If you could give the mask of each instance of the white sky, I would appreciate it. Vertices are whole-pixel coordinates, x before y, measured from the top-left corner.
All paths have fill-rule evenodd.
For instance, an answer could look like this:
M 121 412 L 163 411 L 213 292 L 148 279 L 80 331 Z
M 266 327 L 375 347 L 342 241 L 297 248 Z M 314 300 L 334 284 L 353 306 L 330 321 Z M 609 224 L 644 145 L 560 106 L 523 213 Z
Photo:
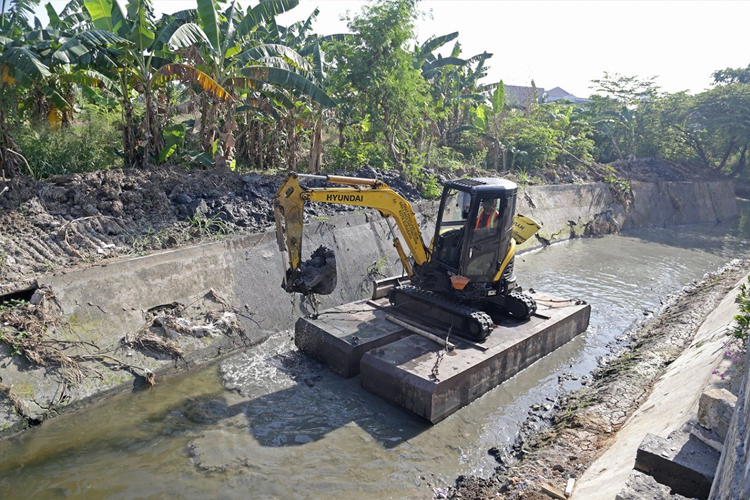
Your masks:
M 650 1 L 640 0 L 618 1 L 577 1 L 421 0 L 420 7 L 431 14 L 418 22 L 418 41 L 423 41 L 430 36 L 458 31 L 465 58 L 486 51 L 495 54 L 488 62 L 490 69 L 486 83 L 502 80 L 507 84 L 529 85 L 532 77 L 538 87 L 549 89 L 558 86 L 580 97 L 589 96 L 591 80 L 601 78 L 604 72 L 643 77 L 658 76 L 656 83 L 669 92 L 684 90 L 698 92 L 710 86 L 712 71 L 729 67 L 746 67 L 750 62 L 750 1 Z M 300 6 L 279 17 L 279 23 L 285 25 L 307 18 L 316 6 L 321 10 L 314 31 L 323 34 L 346 32 L 346 23 L 338 18 L 347 11 L 357 13 L 365 2 L 353 0 L 300 0 Z M 154 0 L 157 13 L 196 7 L 193 0 Z M 52 4 L 59 13 L 67 1 L 53 0 Z M 257 4 L 256 0 L 239 0 L 243 7 Z M 46 24 L 46 15 L 42 10 L 38 16 Z

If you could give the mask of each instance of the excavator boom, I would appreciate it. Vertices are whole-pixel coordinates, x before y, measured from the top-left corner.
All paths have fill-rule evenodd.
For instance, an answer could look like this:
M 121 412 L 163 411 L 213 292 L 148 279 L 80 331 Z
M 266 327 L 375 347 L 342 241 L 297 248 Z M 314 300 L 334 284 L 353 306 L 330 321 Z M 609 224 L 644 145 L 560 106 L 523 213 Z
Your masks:
M 376 209 L 385 217 L 393 217 L 416 264 L 421 265 L 427 261 L 428 257 L 419 226 L 410 203 L 380 180 L 340 176 L 296 174 L 292 172 L 278 191 L 273 201 L 275 214 L 277 241 L 282 255 L 289 254 L 289 265 L 283 285 L 286 290 L 304 293 L 330 293 L 332 288 L 322 275 L 331 274 L 330 266 L 336 267 L 331 253 L 326 253 L 319 249 L 313 259 L 307 262 L 302 262 L 303 220 L 305 203 L 311 201 L 335 204 L 359 206 Z M 304 187 L 299 184 L 299 179 L 323 180 L 330 183 L 347 185 L 345 187 Z M 411 265 L 398 237 L 394 237 L 394 245 L 407 272 L 411 273 Z

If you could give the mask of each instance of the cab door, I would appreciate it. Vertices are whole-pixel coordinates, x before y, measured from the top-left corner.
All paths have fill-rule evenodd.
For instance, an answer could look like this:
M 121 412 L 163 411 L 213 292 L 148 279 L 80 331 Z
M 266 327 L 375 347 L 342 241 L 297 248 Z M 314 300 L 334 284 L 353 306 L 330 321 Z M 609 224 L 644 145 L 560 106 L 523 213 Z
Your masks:
M 505 213 L 508 209 L 508 199 L 498 195 L 491 196 L 485 195 L 475 199 L 472 205 L 469 220 L 468 234 L 465 239 L 460 268 L 460 274 L 467 277 L 473 282 L 491 282 L 496 274 L 500 262 L 505 255 L 500 256 L 504 241 L 509 243 L 510 225 L 506 222 L 512 220 Z
M 440 206 L 439 215 L 435 230 L 435 234 L 431 246 L 431 250 L 434 261 L 452 272 L 458 272 L 464 240 L 464 233 L 470 213 L 471 203 L 471 194 L 467 192 L 453 188 L 449 188 L 444 191 Z

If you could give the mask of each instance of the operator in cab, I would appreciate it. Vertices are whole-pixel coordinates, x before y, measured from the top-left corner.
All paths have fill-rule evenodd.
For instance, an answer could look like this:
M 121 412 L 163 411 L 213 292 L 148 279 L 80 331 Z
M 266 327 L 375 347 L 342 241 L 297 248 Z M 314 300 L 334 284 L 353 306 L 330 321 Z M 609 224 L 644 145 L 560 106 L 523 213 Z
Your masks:
M 493 233 L 497 226 L 499 216 L 499 212 L 496 208 L 497 203 L 497 199 L 484 199 L 481 203 L 481 207 L 478 214 L 475 227 L 475 231 L 483 230 L 487 230 L 488 233 Z

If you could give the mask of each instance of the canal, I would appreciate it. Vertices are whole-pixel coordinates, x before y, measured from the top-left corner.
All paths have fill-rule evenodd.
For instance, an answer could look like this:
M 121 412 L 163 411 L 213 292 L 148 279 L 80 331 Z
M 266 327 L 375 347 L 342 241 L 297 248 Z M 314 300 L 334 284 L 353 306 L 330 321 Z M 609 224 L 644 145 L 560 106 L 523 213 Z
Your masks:
M 658 310 L 664 297 L 736 257 L 750 257 L 750 206 L 742 201 L 740 219 L 722 224 L 632 231 L 619 236 L 576 239 L 517 257 L 516 270 L 520 285 L 565 297 L 585 299 L 593 307 L 588 331 L 476 401 L 434 426 L 360 389 L 358 376 L 347 381 L 296 351 L 291 331 L 278 332 L 263 344 L 209 366 L 165 380 L 151 389 L 123 394 L 73 414 L 54 419 L 0 444 L 0 499 L 136 499 L 140 498 L 227 499 L 341 499 L 432 498 L 433 489 L 447 486 L 460 474 L 489 475 L 497 464 L 486 450 L 513 442 L 532 405 L 553 405 L 562 390 L 578 388 L 603 357 L 619 348 L 618 338 L 637 321 Z

